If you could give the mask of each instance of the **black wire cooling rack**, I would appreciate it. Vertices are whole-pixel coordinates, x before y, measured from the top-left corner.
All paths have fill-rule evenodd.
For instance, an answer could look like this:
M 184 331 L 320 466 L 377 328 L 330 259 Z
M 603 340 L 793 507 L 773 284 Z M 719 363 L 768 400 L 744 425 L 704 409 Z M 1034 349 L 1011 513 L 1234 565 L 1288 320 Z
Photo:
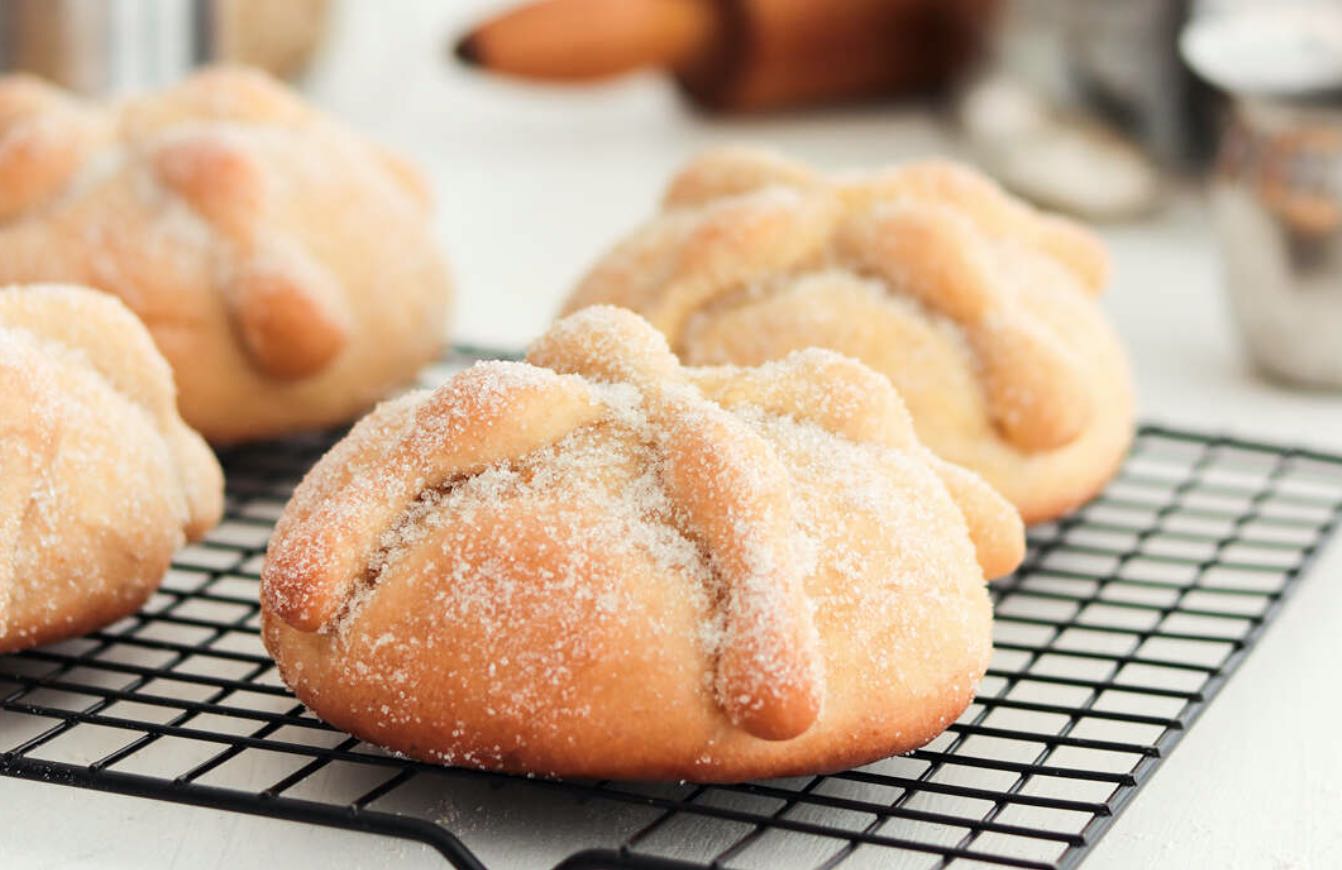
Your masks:
M 162 589 L 140 613 L 84 638 L 0 659 L 0 774 L 401 837 L 429 843 L 458 867 L 476 868 L 499 859 L 501 842 L 536 866 L 592 867 L 931 866 L 970 863 L 1045 868 L 1075 866 L 1154 772 L 1253 647 L 1342 515 L 1342 457 L 1150 426 L 1143 428 L 1120 475 L 1097 500 L 1057 523 L 1031 530 L 1029 556 L 1015 576 L 996 584 L 995 656 L 975 702 L 942 736 L 923 749 L 842 773 L 731 785 L 662 784 L 530 780 L 405 761 L 334 731 L 310 715 L 283 687 L 257 636 L 257 584 L 264 546 L 292 488 L 337 434 L 231 451 L 224 458 L 229 480 L 226 520 L 205 542 L 182 551 Z M 464 350 L 439 367 L 439 375 L 485 353 Z

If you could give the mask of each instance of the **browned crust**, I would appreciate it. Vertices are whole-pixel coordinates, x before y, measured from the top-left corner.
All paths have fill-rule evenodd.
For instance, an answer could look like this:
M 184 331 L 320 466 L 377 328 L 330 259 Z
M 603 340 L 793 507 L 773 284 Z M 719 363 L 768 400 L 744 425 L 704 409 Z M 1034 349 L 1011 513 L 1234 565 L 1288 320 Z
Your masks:
M 169 567 L 170 557 L 153 562 L 144 562 L 122 572 L 119 590 L 113 594 L 90 595 L 76 603 L 69 604 L 44 616 L 40 622 L 17 622 L 5 630 L 0 630 L 0 653 L 11 653 L 82 636 L 110 625 L 137 612 L 154 593 Z
M 303 643 L 292 630 L 271 617 L 262 618 L 264 644 L 279 663 L 281 676 L 297 698 L 331 725 L 362 740 L 428 763 L 442 763 L 512 774 L 591 779 L 646 780 L 685 780 L 702 783 L 727 783 L 766 778 L 825 774 L 849 769 L 922 747 L 946 730 L 971 704 L 982 669 L 971 669 L 944 690 L 859 731 L 796 745 L 757 741 L 705 762 L 700 751 L 668 755 L 655 740 L 631 740 L 614 745 L 605 739 L 585 739 L 580 730 L 570 738 L 528 747 L 527 751 L 491 755 L 466 748 L 434 724 L 387 726 L 359 707 L 363 699 L 348 692 L 338 679 L 316 682 L 299 677 L 285 664 L 294 645 Z M 486 747 L 513 735 L 506 731 L 498 735 L 475 734 L 474 741 Z

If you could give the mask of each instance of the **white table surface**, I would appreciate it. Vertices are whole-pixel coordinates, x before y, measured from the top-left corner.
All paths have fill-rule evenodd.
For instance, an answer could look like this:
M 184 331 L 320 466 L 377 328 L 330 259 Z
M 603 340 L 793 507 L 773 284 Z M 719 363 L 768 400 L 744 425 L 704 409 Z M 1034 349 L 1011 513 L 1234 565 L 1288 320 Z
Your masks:
M 699 146 L 736 139 L 771 145 L 823 166 L 870 165 L 954 148 L 937 124 L 910 111 L 884 107 L 781 118 L 711 122 L 685 111 L 671 89 L 653 76 L 584 92 L 555 93 L 483 80 L 443 63 L 445 40 L 486 3 L 399 1 L 379 4 L 347 2 L 311 87 L 317 99 L 361 129 L 410 153 L 430 170 L 440 199 L 441 237 L 459 278 L 456 336 L 476 342 L 518 347 L 546 325 L 564 292 L 594 255 L 650 210 L 666 174 Z M 1342 699 L 1336 665 L 1342 661 L 1342 552 L 1335 546 L 1318 564 L 1239 672 L 1085 863 L 1090 870 L 1141 866 L 1306 868 L 1342 865 Z M 1218 258 L 1198 196 L 1190 189 L 1153 220 L 1105 229 L 1118 269 L 1106 302 L 1132 353 L 1143 418 L 1342 450 L 1342 395 L 1287 391 L 1258 378 L 1243 361 L 1222 301 Z M 379 838 L 0 778 L 5 833 L 0 836 L 0 865 L 8 867 L 440 866 L 438 855 L 423 847 Z M 496 841 L 487 850 L 504 866 L 528 864 L 536 844 Z

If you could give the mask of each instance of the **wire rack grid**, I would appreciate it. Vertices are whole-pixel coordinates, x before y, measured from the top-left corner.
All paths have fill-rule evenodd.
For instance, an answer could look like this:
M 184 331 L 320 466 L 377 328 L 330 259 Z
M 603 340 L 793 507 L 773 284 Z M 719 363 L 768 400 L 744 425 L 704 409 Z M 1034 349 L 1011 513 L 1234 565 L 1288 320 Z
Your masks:
M 512 777 L 410 762 L 331 729 L 295 702 L 259 644 L 257 578 L 268 536 L 294 485 L 340 433 L 232 450 L 223 457 L 229 478 L 226 519 L 204 542 L 182 550 L 162 588 L 141 612 L 87 637 L 0 658 L 0 774 L 400 837 L 427 843 L 458 867 L 477 868 L 502 860 L 571 867 L 919 867 L 987 865 L 1039 868 L 1074 867 L 1122 811 L 1238 667 L 1332 532 L 1342 512 L 1342 457 L 1151 426 L 1142 428 L 1122 472 L 1099 498 L 1057 523 L 1031 530 L 1029 554 L 1019 572 L 995 585 L 995 655 L 975 702 L 944 734 L 923 749 L 836 774 L 727 785 L 555 781 Z M 435 381 L 488 351 L 460 349 L 430 375 Z

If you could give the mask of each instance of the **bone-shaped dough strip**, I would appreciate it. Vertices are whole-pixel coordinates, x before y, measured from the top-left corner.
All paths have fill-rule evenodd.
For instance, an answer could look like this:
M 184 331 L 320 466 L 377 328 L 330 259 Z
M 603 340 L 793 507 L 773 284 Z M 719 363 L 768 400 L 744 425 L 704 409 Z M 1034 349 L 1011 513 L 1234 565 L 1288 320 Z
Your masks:
M 292 506 L 292 519 L 278 526 L 265 565 L 268 603 L 282 620 L 301 631 L 317 631 L 331 622 L 366 571 L 383 535 L 424 491 L 548 445 L 598 418 L 602 410 L 583 381 L 517 363 L 493 362 L 476 364 L 428 396 L 414 396 L 386 405 L 355 427 L 340 450 L 328 455 L 302 489 L 302 502 Z
M 175 134 L 156 148 L 151 159 L 158 178 L 228 240 L 241 261 L 227 297 L 245 347 L 259 368 L 276 379 L 295 379 L 313 376 L 326 368 L 347 345 L 353 321 L 338 282 L 316 261 L 297 247 L 257 236 L 265 219 L 269 188 L 260 162 L 240 141 L 217 127 L 206 126 Z
M 940 459 L 929 451 L 924 452 L 928 464 L 938 475 L 965 518 L 971 540 L 975 546 L 979 563 L 986 578 L 993 579 L 1007 574 L 1019 565 L 1024 555 L 1025 539 L 1023 522 L 1017 510 L 982 479 L 971 471 Z
M 881 173 L 853 178 L 839 183 L 840 194 L 851 208 L 865 210 L 887 200 L 907 200 L 925 204 L 939 204 L 956 208 L 990 236 L 1012 240 L 1037 250 L 1061 263 L 1076 275 L 1082 288 L 1095 296 L 1102 291 L 1108 279 L 1109 261 L 1103 246 L 1091 233 L 1068 221 L 1040 213 L 1022 203 L 1014 202 L 992 182 L 975 172 L 947 161 L 931 160 L 902 166 Z
M 46 200 L 65 186 L 83 164 L 88 155 L 108 134 L 106 127 L 79 103 L 56 88 L 30 76 L 14 75 L 0 78 L 0 220 L 9 219 Z
M 167 134 L 155 147 L 150 157 L 155 174 L 164 185 L 187 201 L 196 212 L 227 238 L 245 251 L 252 245 L 257 225 L 262 217 L 268 194 L 266 177 L 258 161 L 237 138 L 218 126 L 187 128 Z
M 907 295 L 962 325 L 973 324 L 1002 303 L 990 262 L 970 222 L 956 210 L 946 206 L 892 202 L 855 215 L 841 225 L 835 241 L 839 258 L 878 275 L 895 292 Z
M 314 376 L 332 364 L 348 344 L 354 321 L 338 281 L 314 259 L 295 247 L 272 242 L 240 267 L 228 296 L 244 344 L 257 366 L 273 378 L 291 380 Z
M 725 609 L 725 636 L 717 654 L 716 686 L 719 703 L 734 724 L 763 739 L 786 739 L 806 731 L 818 716 L 823 694 L 817 636 L 791 543 L 796 533 L 785 472 L 769 445 L 737 417 L 699 396 L 684 383 L 684 375 L 661 335 L 631 312 L 609 306 L 584 310 L 557 325 L 529 351 L 529 361 L 601 380 L 630 382 L 639 385 L 665 451 L 663 484 L 671 501 L 684 513 L 687 533 L 703 547 L 723 588 L 720 605 Z
M 1069 444 L 1083 431 L 1094 408 L 1078 369 L 1062 341 L 1030 323 L 1027 316 L 1012 307 L 1020 303 L 1002 293 L 995 265 L 975 225 L 950 206 L 891 202 L 845 221 L 836 243 L 842 257 L 880 276 L 895 292 L 905 293 L 962 326 L 981 364 L 988 411 L 996 426 L 1012 444 L 1025 451 L 1052 449 Z
M 695 311 L 724 294 L 783 273 L 819 256 L 838 215 L 837 204 L 825 194 L 805 195 L 791 189 L 773 188 L 745 197 L 731 199 L 710 205 L 704 219 L 678 250 L 676 265 L 662 292 L 653 299 L 644 314 L 649 322 L 669 336 L 681 335 L 685 320 Z
M 772 413 L 812 422 L 854 441 L 879 444 L 897 449 L 917 449 L 937 473 L 964 516 L 984 574 L 990 578 L 1010 572 L 1022 559 L 1024 546 L 1023 526 L 1017 511 L 977 475 L 937 458 L 918 443 L 906 407 L 888 380 L 854 360 L 827 350 L 813 348 L 795 352 L 781 360 L 752 370 L 721 367 L 691 370 L 691 377 L 706 395 L 728 408 L 751 405 Z
M 688 534 L 708 552 L 712 569 L 723 587 L 719 606 L 725 610 L 725 635 L 718 650 L 715 685 L 718 701 L 732 722 L 754 736 L 771 740 L 786 740 L 805 732 L 817 719 L 824 696 L 818 637 L 807 603 L 801 575 L 790 544 L 796 532 L 785 470 L 766 443 L 727 411 L 698 402 L 699 407 L 666 407 L 663 483 L 670 499 L 684 514 Z
M 1069 221 L 1039 212 L 1022 203 L 1015 202 L 990 180 L 973 171 L 948 161 L 929 159 L 880 172 L 842 175 L 830 182 L 803 165 L 765 150 L 745 147 L 727 147 L 708 150 L 692 160 L 673 177 L 663 198 L 663 208 L 692 206 L 773 186 L 813 190 L 830 183 L 851 210 L 867 210 L 883 200 L 904 199 L 955 206 L 991 236 L 1016 240 L 1062 263 L 1079 279 L 1083 288 L 1094 295 L 1101 291 L 1108 279 L 1109 259 L 1100 242 L 1090 233 Z
M 1074 441 L 1089 425 L 1096 397 L 1091 394 L 1071 352 L 1056 336 L 1015 312 L 1004 310 L 967 329 L 967 336 L 982 365 L 984 389 L 993 421 L 1010 443 L 1027 452 L 1061 448 Z

